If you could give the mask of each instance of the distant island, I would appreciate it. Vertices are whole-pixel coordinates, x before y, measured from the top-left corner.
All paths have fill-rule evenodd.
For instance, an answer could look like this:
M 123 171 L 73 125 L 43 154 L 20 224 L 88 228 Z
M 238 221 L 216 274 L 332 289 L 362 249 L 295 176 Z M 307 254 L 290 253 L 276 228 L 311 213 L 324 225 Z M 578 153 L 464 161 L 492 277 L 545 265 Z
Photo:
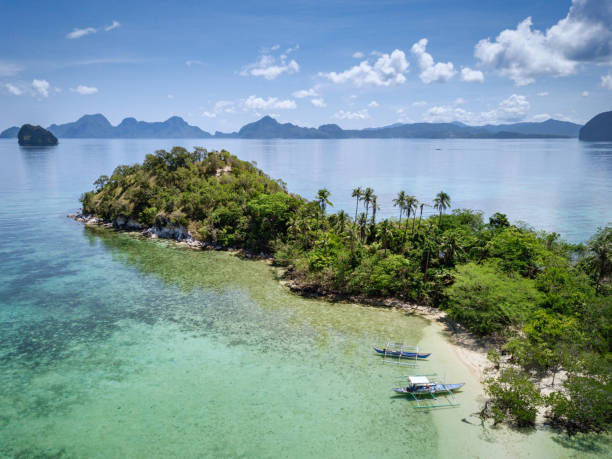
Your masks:
M 47 129 L 60 138 L 229 138 L 252 139 L 336 139 L 359 138 L 377 139 L 386 138 L 417 138 L 440 139 L 456 138 L 489 139 L 552 138 L 576 138 L 582 126 L 574 123 L 551 119 L 541 122 L 527 122 L 498 125 L 470 126 L 459 122 L 447 123 L 398 123 L 383 127 L 354 130 L 346 130 L 335 124 L 327 124 L 314 128 L 298 126 L 291 123 L 281 123 L 269 116 L 265 116 L 257 121 L 245 125 L 238 132 L 226 133 L 216 131 L 213 135 L 196 126 L 190 125 L 180 117 L 174 116 L 163 122 L 151 122 L 139 121 L 134 118 L 125 118 L 119 125 L 113 126 L 103 114 L 94 114 L 83 116 L 74 122 L 63 124 L 53 124 Z M 16 137 L 16 128 L 12 127 L 0 133 L 0 138 Z
M 25 124 L 19 129 L 17 137 L 19 145 L 24 146 L 53 146 L 58 144 L 58 139 L 50 132 L 40 126 L 34 126 L 29 124 Z
M 590 141 L 612 141 L 612 111 L 604 112 L 597 115 L 586 123 L 580 130 L 579 135 L 579 140 Z

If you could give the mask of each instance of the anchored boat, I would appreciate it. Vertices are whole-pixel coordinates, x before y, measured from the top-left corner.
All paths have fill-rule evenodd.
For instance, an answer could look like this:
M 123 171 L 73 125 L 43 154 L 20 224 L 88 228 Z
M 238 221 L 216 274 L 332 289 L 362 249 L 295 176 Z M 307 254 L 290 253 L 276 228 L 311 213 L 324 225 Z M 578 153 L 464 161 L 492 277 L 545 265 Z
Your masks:
M 456 383 L 452 384 L 442 383 L 437 380 L 437 374 L 419 375 L 408 376 L 408 385 L 404 387 L 394 388 L 395 393 L 409 395 L 416 403 L 413 408 L 427 408 L 450 407 L 460 405 L 456 401 L 453 392 L 463 387 L 465 383 Z M 442 396 L 442 400 L 438 399 Z
M 398 348 L 392 349 L 385 347 L 381 349 L 376 347 L 373 349 L 379 354 L 391 357 L 395 357 L 413 359 L 427 359 L 432 353 L 422 353 L 415 351 L 406 350 L 404 346 Z

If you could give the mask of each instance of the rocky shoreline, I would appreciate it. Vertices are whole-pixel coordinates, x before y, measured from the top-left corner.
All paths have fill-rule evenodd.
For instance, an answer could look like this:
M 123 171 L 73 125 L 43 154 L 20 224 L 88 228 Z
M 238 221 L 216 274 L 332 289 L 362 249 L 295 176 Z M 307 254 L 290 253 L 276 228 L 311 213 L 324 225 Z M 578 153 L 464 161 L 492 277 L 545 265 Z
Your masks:
M 228 251 L 233 253 L 237 253 L 246 258 L 272 260 L 272 256 L 263 252 L 257 253 L 247 250 L 221 246 L 196 239 L 184 226 L 168 224 L 161 226 L 146 227 L 131 218 L 120 217 L 113 221 L 108 221 L 91 214 L 76 213 L 78 214 L 68 214 L 67 217 L 84 224 L 88 226 L 96 226 L 123 232 L 137 233 L 139 236 L 146 237 L 153 239 L 166 239 L 173 240 L 186 247 L 197 250 L 205 250 Z

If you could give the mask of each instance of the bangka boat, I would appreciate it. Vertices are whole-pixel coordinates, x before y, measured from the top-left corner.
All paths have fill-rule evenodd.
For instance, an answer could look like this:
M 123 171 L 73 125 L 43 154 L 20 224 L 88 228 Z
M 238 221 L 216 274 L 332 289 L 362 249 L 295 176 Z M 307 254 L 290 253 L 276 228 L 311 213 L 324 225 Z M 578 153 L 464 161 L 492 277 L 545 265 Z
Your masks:
M 407 358 L 412 359 L 427 359 L 432 353 L 423 353 L 401 350 L 403 349 L 393 349 L 385 348 L 381 349 L 374 346 L 374 350 L 379 354 L 391 357 Z
M 408 376 L 409 385 L 405 387 L 397 388 L 392 389 L 396 392 L 403 394 L 425 394 L 446 393 L 454 391 L 459 389 L 465 385 L 465 383 L 444 384 L 431 380 L 426 376 L 418 375 L 420 376 Z

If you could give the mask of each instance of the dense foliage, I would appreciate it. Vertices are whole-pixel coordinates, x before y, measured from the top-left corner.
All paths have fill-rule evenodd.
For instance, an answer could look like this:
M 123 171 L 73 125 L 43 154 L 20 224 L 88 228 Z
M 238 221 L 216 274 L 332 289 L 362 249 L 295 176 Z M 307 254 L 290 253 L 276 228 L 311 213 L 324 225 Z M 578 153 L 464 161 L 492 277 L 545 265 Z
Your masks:
M 118 166 L 110 177 L 103 176 L 95 182 L 96 190 L 82 195 L 83 211 L 111 220 L 121 217 L 134 219 L 145 225 L 183 225 L 197 238 L 220 245 L 274 251 L 276 263 L 286 266 L 288 274 L 302 289 L 345 295 L 391 296 L 445 308 L 449 317 L 481 336 L 494 335 L 503 345 L 500 351 L 507 357 L 496 362 L 500 373 L 486 378 L 486 391 L 491 397 L 488 413 L 498 422 L 509 419 L 523 426 L 534 422 L 537 406 L 548 406 L 550 420 L 571 432 L 608 430 L 611 421 L 612 397 L 610 386 L 612 330 L 612 225 L 601 229 L 584 245 L 567 245 L 554 233 L 537 232 L 523 225 L 511 225 L 504 213 L 496 213 L 485 222 L 480 212 L 462 209 L 449 212 L 452 197 L 441 191 L 433 200 L 434 215 L 423 216 L 424 207 L 430 206 L 401 190 L 393 202 L 398 210 L 398 218 L 377 221 L 378 200 L 372 188 L 354 189 L 355 213 L 353 218 L 342 210 L 328 216 L 327 210 L 333 206 L 329 192 L 322 188 L 311 202 L 287 193 L 283 183 L 272 180 L 252 164 L 240 160 L 226 152 L 188 151 L 175 147 L 171 152 L 159 151 L 147 157 L 142 165 Z M 534 382 L 551 375 L 553 384 L 558 373 L 564 375 L 561 387 L 555 387 L 551 395 L 542 395 Z

